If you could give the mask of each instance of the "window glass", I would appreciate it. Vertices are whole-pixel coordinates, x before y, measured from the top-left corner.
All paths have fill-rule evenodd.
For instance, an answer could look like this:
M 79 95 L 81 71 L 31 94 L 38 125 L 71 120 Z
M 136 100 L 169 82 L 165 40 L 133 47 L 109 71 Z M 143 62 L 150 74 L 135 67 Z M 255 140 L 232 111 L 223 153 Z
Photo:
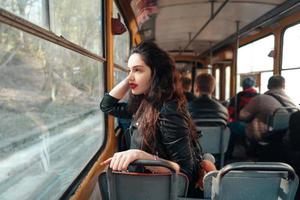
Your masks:
M 286 83 L 285 84 L 285 89 L 288 96 L 292 98 L 292 99 L 295 103 L 300 104 L 300 93 L 296 91 L 299 91 L 300 79 L 299 80 L 300 74 L 300 69 L 294 69 L 292 70 L 286 70 L 282 71 L 282 75 L 285 79 Z
M 264 71 L 269 70 L 273 70 L 273 61 L 272 52 L 274 49 L 274 35 L 271 35 L 241 47 L 238 49 L 237 68 L 237 74 L 246 73 Z
M 298 24 L 296 25 L 291 27 L 286 30 L 284 34 L 283 41 L 282 68 L 282 69 L 295 68 L 297 67 L 300 68 L 300 61 L 299 57 L 300 47 L 300 24 Z
M 215 97 L 216 99 L 220 99 L 220 69 L 216 69 L 215 72 L 216 87 L 215 90 Z
M 231 82 L 230 78 L 231 74 L 231 67 L 229 66 L 227 66 L 225 70 L 225 80 L 226 78 L 225 87 L 225 100 L 229 99 L 230 97 L 230 86 Z
M 19 16 L 24 18 L 29 21 L 43 27 L 48 28 L 47 21 L 47 12 L 45 8 L 46 8 L 46 0 L 1 0 L 0 3 L 0 7 Z
M 120 35 L 114 35 L 114 63 L 115 63 L 123 67 L 127 67 L 127 61 L 129 56 L 130 44 L 130 35 L 128 30 L 126 26 L 127 31 Z M 117 7 L 115 3 L 113 3 L 113 17 L 116 18 L 117 18 L 119 13 L 121 20 L 121 21 L 125 26 L 124 18 L 122 17 L 120 12 Z
M 0 55 L 0 144 L 0 199 L 58 199 L 71 184 L 99 149 L 103 142 L 104 136 L 104 115 L 99 109 L 99 99 L 104 95 L 103 80 L 103 67 L 101 63 L 52 43 L 7 26 L 0 23 L 1 32 Z
M 128 76 L 128 73 L 120 69 L 115 67 L 114 70 L 114 79 L 115 85 L 122 81 L 123 80 Z
M 103 28 L 102 19 L 102 1 L 98 0 L 84 0 L 86 1 L 78 0 L 51 0 L 50 3 L 51 29 L 57 34 L 99 55 L 103 56 L 103 49 L 102 32 Z
M 259 90 L 260 88 L 259 92 L 262 94 L 265 93 L 268 89 L 267 87 L 269 78 L 272 76 L 273 76 L 273 72 L 262 72 L 260 75 L 260 85 Z

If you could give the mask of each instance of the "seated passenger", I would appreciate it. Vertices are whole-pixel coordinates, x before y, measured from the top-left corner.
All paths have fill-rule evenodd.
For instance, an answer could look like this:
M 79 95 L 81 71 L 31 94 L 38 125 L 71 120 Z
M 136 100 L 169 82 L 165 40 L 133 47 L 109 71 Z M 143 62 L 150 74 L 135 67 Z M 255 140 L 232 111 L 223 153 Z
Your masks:
M 265 94 L 256 96 L 241 110 L 239 115 L 240 119 L 247 122 L 246 129 L 246 136 L 252 140 L 257 141 L 262 140 L 267 132 L 267 124 L 269 116 L 271 116 L 276 109 L 283 106 L 294 107 L 296 106 L 290 98 L 286 94 L 284 90 L 285 86 L 285 80 L 282 76 L 278 75 L 274 75 L 269 79 L 268 84 L 268 90 Z
M 258 95 L 258 94 L 254 87 L 255 85 L 255 80 L 251 77 L 247 77 L 243 79 L 242 83 L 243 91 L 240 92 L 235 96 L 231 98 L 228 109 L 229 114 L 229 118 L 230 124 L 229 122 L 228 126 L 230 129 L 231 134 L 227 153 L 226 152 L 227 159 L 232 159 L 232 155 L 235 147 L 239 140 L 242 144 L 244 144 L 245 138 L 245 126 L 246 126 L 245 122 L 238 120 L 239 113 L 242 108 L 254 97 Z
M 238 118 L 240 110 L 247 104 L 248 104 L 250 100 L 254 97 L 258 95 L 258 94 L 255 88 L 254 89 L 255 84 L 256 84 L 254 79 L 251 77 L 247 77 L 243 79 L 242 84 L 243 91 L 240 92 L 235 96 L 230 99 L 229 106 L 228 105 L 229 121 L 231 122 L 238 121 Z
M 213 76 L 209 74 L 201 74 L 197 76 L 196 81 L 196 88 L 195 88 L 197 93 L 199 93 L 199 97 L 197 98 L 193 101 L 188 104 L 189 111 L 193 120 L 198 119 L 205 119 L 209 118 L 214 119 L 220 119 L 224 121 L 223 124 L 227 124 L 228 117 L 228 113 L 226 108 L 220 103 L 216 100 L 212 98 L 212 94 L 215 88 L 215 80 Z M 203 125 L 220 125 L 220 123 L 201 123 L 203 122 L 195 124 L 200 126 Z
M 181 77 L 181 81 L 184 92 L 184 94 L 186 98 L 187 102 L 190 102 L 194 100 L 195 98 L 194 94 L 191 91 L 192 82 L 190 78 L 186 77 Z
M 285 86 L 285 80 L 282 76 L 278 75 L 274 75 L 269 79 L 268 84 L 268 90 L 265 94 L 256 96 L 241 110 L 240 115 L 240 119 L 246 121 L 247 123 L 245 131 L 248 141 L 250 141 L 250 145 L 248 145 L 248 153 L 255 157 L 260 161 L 280 161 L 280 156 L 281 152 L 280 147 L 282 144 L 282 138 L 286 132 L 284 131 L 277 132 L 270 135 L 271 132 L 268 131 L 268 121 L 276 109 L 285 106 L 292 107 L 296 106 L 292 101 L 286 94 L 284 90 Z
M 180 82 L 175 69 L 175 63 L 168 54 L 153 43 L 149 42 L 144 42 L 133 49 L 128 61 L 128 65 L 130 72 L 128 76 L 111 90 L 102 100 L 100 107 L 103 112 L 111 114 L 117 117 L 128 118 L 134 117 L 130 129 L 131 137 L 130 146 L 130 150 L 116 153 L 103 164 L 109 164 L 113 170 L 127 170 L 128 165 L 132 162 L 138 159 L 154 160 L 161 159 L 168 160 L 177 170 L 182 172 L 187 175 L 190 181 L 190 189 L 194 190 L 197 179 L 198 162 L 197 164 L 192 144 L 196 133 L 191 119 L 186 108 L 186 103 Z M 133 102 L 131 105 L 119 102 L 129 89 L 132 94 L 128 102 Z M 147 167 L 148 170 L 158 172 L 165 172 L 166 168 Z

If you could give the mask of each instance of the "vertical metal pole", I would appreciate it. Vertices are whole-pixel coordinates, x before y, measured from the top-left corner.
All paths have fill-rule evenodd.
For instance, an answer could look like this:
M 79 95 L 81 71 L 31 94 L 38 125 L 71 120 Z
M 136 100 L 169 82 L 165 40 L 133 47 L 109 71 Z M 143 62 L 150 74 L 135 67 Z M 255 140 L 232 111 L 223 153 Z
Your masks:
M 209 55 L 210 62 L 209 60 L 209 66 L 211 67 L 208 67 L 212 70 L 209 72 L 208 73 L 212 74 L 213 65 L 212 61 L 213 55 L 212 46 L 212 42 L 209 42 L 210 53 L 209 51 L 210 54 Z
M 236 42 L 234 52 L 233 62 L 233 66 L 231 76 L 233 76 L 232 83 L 233 87 L 234 87 L 232 91 L 234 91 L 234 93 L 236 93 L 236 89 L 237 87 L 236 83 L 237 75 L 237 60 L 238 56 L 239 40 L 239 21 L 236 21 Z M 237 95 L 235 97 L 235 103 L 234 108 L 235 106 L 235 111 L 234 116 L 236 120 L 238 116 L 237 110 L 238 112 L 238 108 Z

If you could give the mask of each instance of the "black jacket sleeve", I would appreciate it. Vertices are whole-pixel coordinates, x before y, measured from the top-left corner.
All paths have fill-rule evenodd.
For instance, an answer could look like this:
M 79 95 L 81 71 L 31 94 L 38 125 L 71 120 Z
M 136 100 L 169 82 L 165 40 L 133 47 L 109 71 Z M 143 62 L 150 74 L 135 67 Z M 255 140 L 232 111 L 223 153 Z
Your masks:
M 161 142 L 164 146 L 167 154 L 170 160 L 177 163 L 180 167 L 182 172 L 188 176 L 191 181 L 193 172 L 194 160 L 193 160 L 191 144 L 190 139 L 188 126 L 187 117 L 180 113 L 176 109 L 176 104 L 170 104 L 165 106 L 161 111 L 161 114 L 159 120 L 159 127 Z
M 103 98 L 100 104 L 100 109 L 105 113 L 110 114 L 116 117 L 121 118 L 125 118 L 130 119 L 132 118 L 132 114 L 128 111 L 128 106 L 126 102 L 119 103 L 119 99 L 116 98 L 106 93 Z

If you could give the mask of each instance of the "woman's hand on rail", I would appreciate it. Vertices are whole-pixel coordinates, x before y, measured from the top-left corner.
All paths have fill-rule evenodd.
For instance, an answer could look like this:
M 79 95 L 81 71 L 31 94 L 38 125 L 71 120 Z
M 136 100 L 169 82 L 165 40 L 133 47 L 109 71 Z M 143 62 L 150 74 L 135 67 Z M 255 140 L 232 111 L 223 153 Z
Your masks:
M 155 160 L 159 159 L 162 160 L 164 159 L 158 158 L 158 157 L 141 150 L 135 149 L 133 149 L 129 150 L 115 153 L 112 157 L 108 159 L 101 163 L 101 164 L 108 165 L 108 163 L 113 170 L 122 171 L 127 170 L 128 167 L 130 163 L 134 161 L 139 159 L 150 160 Z M 169 170 L 163 167 L 145 167 L 151 171 L 160 173 L 161 172 L 169 172 Z M 180 170 L 180 166 L 176 163 L 168 160 L 164 160 L 165 161 L 170 163 L 177 172 L 181 171 Z
M 143 151 L 136 149 L 132 149 L 130 150 L 124 151 L 115 153 L 112 157 L 104 161 L 102 164 L 108 165 L 108 163 L 111 169 L 121 171 L 123 170 L 127 170 L 129 164 L 134 161 L 138 159 L 146 159 L 141 155 Z

